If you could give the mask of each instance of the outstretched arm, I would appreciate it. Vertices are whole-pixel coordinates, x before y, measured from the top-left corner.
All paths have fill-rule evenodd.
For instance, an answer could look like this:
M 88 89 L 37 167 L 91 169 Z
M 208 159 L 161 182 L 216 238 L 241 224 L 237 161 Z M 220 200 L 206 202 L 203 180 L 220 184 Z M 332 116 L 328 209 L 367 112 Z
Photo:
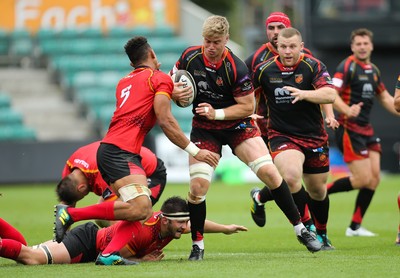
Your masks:
M 228 235 L 242 231 L 249 231 L 246 227 L 234 224 L 226 225 L 217 223 L 210 220 L 205 220 L 204 228 L 204 232 L 207 233 L 223 233 L 227 235 Z M 188 224 L 187 229 L 183 232 L 186 233 L 190 233 L 191 229 L 189 221 Z

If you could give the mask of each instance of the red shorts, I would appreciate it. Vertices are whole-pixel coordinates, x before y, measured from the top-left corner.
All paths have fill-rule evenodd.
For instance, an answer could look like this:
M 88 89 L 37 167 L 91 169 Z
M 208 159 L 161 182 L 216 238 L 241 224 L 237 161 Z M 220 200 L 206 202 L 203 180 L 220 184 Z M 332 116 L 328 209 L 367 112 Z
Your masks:
M 231 129 L 227 130 L 225 129 L 219 130 L 205 129 L 193 127 L 190 136 L 191 141 L 197 145 L 201 149 L 205 149 L 222 155 L 221 151 L 223 145 L 228 145 L 233 150 L 241 143 L 247 139 L 261 136 L 257 127 L 251 126 L 245 128 L 235 129 Z
M 327 144 L 321 146 L 317 148 L 309 148 L 302 146 L 300 140 L 293 140 L 288 137 L 278 136 L 269 139 L 269 143 L 271 152 L 271 155 L 273 159 L 281 152 L 287 150 L 297 150 L 301 152 L 305 155 L 305 160 L 303 166 L 303 173 L 312 174 L 325 173 L 329 171 L 329 148 Z

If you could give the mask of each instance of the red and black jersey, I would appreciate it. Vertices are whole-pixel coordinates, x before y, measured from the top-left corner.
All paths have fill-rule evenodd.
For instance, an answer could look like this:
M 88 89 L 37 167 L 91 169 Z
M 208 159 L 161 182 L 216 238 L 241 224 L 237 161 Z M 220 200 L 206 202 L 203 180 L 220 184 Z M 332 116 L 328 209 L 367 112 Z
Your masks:
M 191 73 L 195 81 L 197 88 L 197 95 L 193 103 L 193 127 L 209 129 L 226 129 L 234 127 L 241 123 L 242 119 L 234 120 L 229 120 L 219 121 L 209 120 L 205 117 L 196 115 L 195 110 L 199 103 L 203 102 L 208 103 L 215 109 L 222 109 L 236 104 L 235 97 L 240 97 L 253 93 L 253 88 L 247 68 L 243 61 L 241 60 L 228 49 L 226 49 L 220 62 L 217 64 L 210 63 L 205 56 L 203 46 L 192 46 L 185 50 L 175 65 L 173 70 L 182 69 L 186 70 Z
M 107 183 L 103 179 L 99 171 L 96 158 L 97 150 L 100 144 L 100 141 L 97 141 L 90 144 L 84 146 L 76 150 L 68 159 L 66 163 L 62 172 L 62 178 L 63 178 L 70 174 L 76 168 L 82 171 L 82 173 L 86 176 L 88 185 L 90 187 L 90 191 L 99 196 L 102 196 L 103 192 L 108 188 Z M 142 158 L 141 162 L 147 177 L 151 177 L 156 170 L 158 164 L 158 160 L 155 154 L 151 150 L 147 148 L 142 146 L 140 150 L 140 155 Z M 108 198 L 115 196 L 113 192 Z
M 359 60 L 353 55 L 351 55 L 341 62 L 337 68 L 333 78 L 334 84 L 341 98 L 346 104 L 350 106 L 358 103 L 363 102 L 360 113 L 357 117 L 349 118 L 343 114 L 338 114 L 338 120 L 341 125 L 348 129 L 366 136 L 373 136 L 373 129 L 370 123 L 370 116 L 374 101 L 375 94 L 380 94 L 387 89 L 386 88 L 381 79 L 381 75 L 379 69 L 372 63 L 367 64 Z
M 306 54 L 301 54 L 300 58 L 296 65 L 292 67 L 286 67 L 281 64 L 278 56 L 260 64 L 256 67 L 253 79 L 253 83 L 256 88 L 261 86 L 266 98 L 269 115 L 268 126 L 269 138 L 280 135 L 296 138 L 303 141 L 311 148 L 320 146 L 327 141 L 327 134 L 324 127 L 324 121 L 320 105 L 305 101 L 300 101 L 292 104 L 293 98 L 288 90 L 283 89 L 284 86 L 290 86 L 298 88 L 302 90 L 313 90 L 328 86 L 333 88 L 331 79 L 326 67 L 322 62 L 311 56 Z
M 64 178 L 68 175 L 71 174 L 74 169 L 78 169 L 85 175 L 87 179 L 87 183 L 90 188 L 90 191 L 94 193 L 99 196 L 101 196 L 103 192 L 107 187 L 107 183 L 103 179 L 98 169 L 96 157 L 97 150 L 100 144 L 100 140 L 92 143 L 79 148 L 69 157 L 67 161 L 62 172 L 62 178 Z
M 161 212 L 154 212 L 152 217 L 146 221 L 143 225 L 139 222 L 135 222 L 135 223 L 131 225 L 131 231 L 132 235 L 131 238 L 125 247 L 131 252 L 133 256 L 140 258 L 156 250 L 162 250 L 174 237 L 161 238 L 160 235 L 161 225 L 160 218 Z M 107 228 L 100 229 L 97 234 L 96 243 L 96 247 L 98 251 L 103 251 L 114 235 L 118 227 L 123 222 L 119 222 Z
M 270 42 L 269 42 L 262 45 L 244 61 L 251 75 L 257 65 L 275 56 L 280 55 L 275 49 Z M 261 132 L 262 136 L 267 136 L 267 121 L 268 121 L 266 100 L 264 94 L 262 94 L 262 90 L 255 90 L 256 104 L 256 114 L 264 116 L 265 117 L 261 119 L 257 119 L 257 123 Z M 303 52 L 312 56 L 312 54 L 310 50 L 306 48 L 303 48 Z
M 156 116 L 153 108 L 154 100 L 156 94 L 161 94 L 165 95 L 170 99 L 174 86 L 170 76 L 158 70 L 154 70 L 147 67 L 142 67 L 136 69 L 119 81 L 116 90 L 116 108 L 112 117 L 107 133 L 101 142 L 115 145 L 123 150 L 138 154 L 143 143 L 145 136 L 154 126 L 156 122 Z

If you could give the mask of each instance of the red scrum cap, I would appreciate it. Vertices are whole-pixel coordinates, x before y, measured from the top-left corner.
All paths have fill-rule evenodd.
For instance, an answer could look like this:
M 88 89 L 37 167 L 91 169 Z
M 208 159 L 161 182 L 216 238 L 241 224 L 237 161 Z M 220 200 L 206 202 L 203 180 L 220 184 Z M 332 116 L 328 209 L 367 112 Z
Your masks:
M 287 28 L 291 27 L 291 22 L 289 18 L 285 13 L 279 12 L 272 12 L 268 17 L 266 20 L 266 28 L 270 23 L 275 22 L 279 22 L 283 24 Z

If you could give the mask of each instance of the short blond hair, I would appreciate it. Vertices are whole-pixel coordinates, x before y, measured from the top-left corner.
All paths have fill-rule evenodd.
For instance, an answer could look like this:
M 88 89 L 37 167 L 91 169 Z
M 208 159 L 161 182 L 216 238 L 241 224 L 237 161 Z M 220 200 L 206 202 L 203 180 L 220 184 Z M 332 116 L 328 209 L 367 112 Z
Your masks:
M 287 28 L 283 29 L 279 32 L 278 38 L 280 36 L 286 38 L 290 38 L 296 35 L 299 36 L 301 42 L 302 40 L 302 36 L 300 32 L 296 29 L 292 27 Z
M 205 20 L 205 21 L 203 25 L 202 34 L 203 37 L 213 37 L 217 36 L 226 35 L 225 36 L 229 34 L 229 24 L 228 20 L 224 17 L 222 16 L 214 15 L 209 17 Z

